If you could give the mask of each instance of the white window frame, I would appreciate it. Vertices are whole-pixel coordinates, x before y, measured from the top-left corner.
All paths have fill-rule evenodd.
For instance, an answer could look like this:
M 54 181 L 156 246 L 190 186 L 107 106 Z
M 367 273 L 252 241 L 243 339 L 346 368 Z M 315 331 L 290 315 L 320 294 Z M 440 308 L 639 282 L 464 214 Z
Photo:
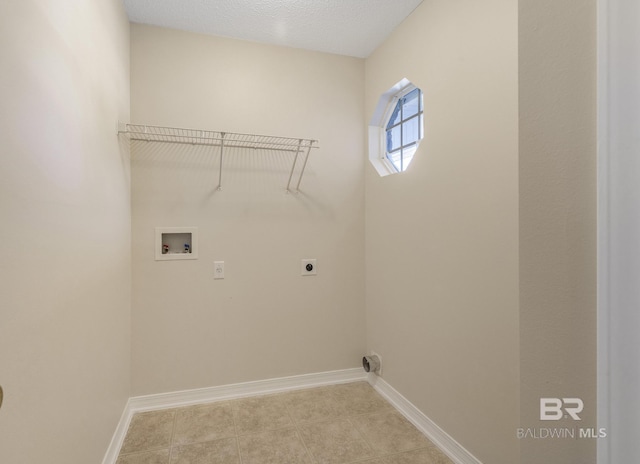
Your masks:
M 380 176 L 386 176 L 392 174 L 398 174 L 405 171 L 399 171 L 387 157 L 386 142 L 386 128 L 389 120 L 399 100 L 418 87 L 405 78 L 400 81 L 383 94 L 380 98 L 369 125 L 369 160 Z M 422 139 L 421 137 L 416 144 L 416 151 Z M 424 127 L 421 127 L 420 132 L 424 137 Z

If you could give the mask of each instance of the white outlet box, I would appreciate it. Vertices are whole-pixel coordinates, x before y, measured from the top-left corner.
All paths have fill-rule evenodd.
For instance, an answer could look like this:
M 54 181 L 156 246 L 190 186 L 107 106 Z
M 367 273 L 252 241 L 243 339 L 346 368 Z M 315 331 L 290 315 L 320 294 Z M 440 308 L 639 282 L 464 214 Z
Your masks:
M 317 275 L 317 259 L 301 259 L 301 276 L 313 276 Z
M 193 260 L 198 259 L 198 229 L 195 227 L 155 227 L 155 261 L 182 260 Z

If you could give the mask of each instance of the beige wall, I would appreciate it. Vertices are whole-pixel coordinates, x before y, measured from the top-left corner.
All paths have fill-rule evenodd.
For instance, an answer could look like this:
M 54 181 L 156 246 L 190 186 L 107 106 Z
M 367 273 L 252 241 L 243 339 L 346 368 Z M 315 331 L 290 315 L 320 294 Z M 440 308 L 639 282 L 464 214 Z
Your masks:
M 583 425 L 595 426 L 595 7 L 594 2 L 426 0 L 367 61 L 141 26 L 132 25 L 131 102 L 129 106 L 129 27 L 119 1 L 77 2 L 33 0 L 0 5 L 0 65 L 4 71 L 1 88 L 0 237 L 5 256 L 0 262 L 0 381 L 6 392 L 0 416 L 0 462 L 99 462 L 128 396 L 354 367 L 366 347 L 384 356 L 384 378 L 484 463 L 595 462 L 595 441 L 515 441 L 515 427 L 537 426 L 539 396 L 578 396 L 586 402 Z M 277 153 L 233 153 L 224 160 L 223 191 L 216 191 L 219 153 L 202 147 L 133 142 L 130 174 L 127 143 L 115 136 L 116 120 L 319 139 L 299 194 L 284 194 L 291 157 Z M 380 95 L 404 76 L 424 90 L 426 136 L 408 172 L 381 179 L 365 159 L 364 130 Z M 156 263 L 153 258 L 155 226 L 199 226 L 200 260 Z M 319 276 L 300 277 L 300 258 L 318 258 Z M 213 260 L 226 261 L 226 280 L 213 281 Z
M 0 5 L 0 235 L 2 254 L 0 265 L 0 382 L 4 388 L 4 404 L 0 412 L 0 462 L 16 464 L 49 463 L 98 463 L 102 458 L 130 392 L 130 197 L 128 148 L 119 145 L 115 130 L 117 119 L 129 119 L 129 26 L 120 1 L 108 0 L 75 2 L 48 0 L 3 1 Z
M 407 78 L 424 91 L 425 136 L 407 172 L 380 178 L 372 166 L 366 165 L 366 290 L 368 347 L 383 356 L 383 378 L 485 464 L 517 463 L 519 453 L 515 433 L 518 422 L 518 176 L 517 3 L 508 0 L 472 1 L 425 0 L 366 62 L 366 119 L 371 118 L 379 96 L 402 78 Z
M 596 405 L 596 2 L 591 0 L 556 1 L 520 0 L 519 4 L 520 198 L 520 293 L 521 427 L 550 427 L 549 422 L 538 422 L 539 397 L 578 397 L 584 401 L 585 407 L 579 427 L 595 427 Z M 522 463 L 575 463 L 586 464 L 595 462 L 595 440 L 531 440 L 522 441 Z M 576 423 L 568 419 L 550 425 L 554 427 L 575 427 Z
M 133 395 L 139 395 L 339 369 L 357 367 L 365 347 L 364 300 L 363 90 L 364 60 L 225 39 L 139 25 L 132 25 L 132 121 L 138 123 L 319 139 L 321 149 L 313 151 L 298 195 L 284 193 L 292 157 L 281 153 L 234 152 L 225 157 L 221 192 L 217 190 L 219 153 L 211 148 L 138 142 L 132 145 L 133 269 Z M 192 261 L 154 262 L 154 228 L 158 226 L 195 226 L 199 228 L 199 260 Z M 300 259 L 317 258 L 318 277 L 300 277 Z M 213 261 L 225 260 L 226 279 L 213 280 Z

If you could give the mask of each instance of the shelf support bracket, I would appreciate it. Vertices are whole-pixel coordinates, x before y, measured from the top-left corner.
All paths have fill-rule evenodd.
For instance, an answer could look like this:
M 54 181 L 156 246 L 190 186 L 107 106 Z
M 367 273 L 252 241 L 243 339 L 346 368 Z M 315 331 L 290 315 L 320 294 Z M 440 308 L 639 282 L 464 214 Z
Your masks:
M 307 163 L 312 147 L 314 141 L 311 141 L 307 150 L 303 165 L 300 173 L 296 187 L 296 191 L 299 191 L 299 189 L 301 182 Z
M 222 176 L 223 156 L 224 150 L 224 141 L 225 133 L 221 132 L 220 154 L 219 171 L 219 180 L 217 190 L 222 190 L 222 186 L 221 182 Z
M 299 155 L 301 148 L 301 147 L 303 140 L 299 138 L 298 144 L 292 166 L 289 178 L 286 189 L 287 192 L 290 192 L 290 186 L 293 175 L 295 168 Z

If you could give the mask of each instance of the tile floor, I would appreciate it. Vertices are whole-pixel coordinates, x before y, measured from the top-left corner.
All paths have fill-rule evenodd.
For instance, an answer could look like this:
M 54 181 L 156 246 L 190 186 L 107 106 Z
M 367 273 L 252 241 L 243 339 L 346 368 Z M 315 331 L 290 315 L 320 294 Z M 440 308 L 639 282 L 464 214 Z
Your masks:
M 374 464 L 453 464 L 450 460 L 388 403 L 366 381 L 309 389 L 273 395 L 254 397 L 137 414 L 133 417 L 116 464 L 346 464 L 351 463 Z

